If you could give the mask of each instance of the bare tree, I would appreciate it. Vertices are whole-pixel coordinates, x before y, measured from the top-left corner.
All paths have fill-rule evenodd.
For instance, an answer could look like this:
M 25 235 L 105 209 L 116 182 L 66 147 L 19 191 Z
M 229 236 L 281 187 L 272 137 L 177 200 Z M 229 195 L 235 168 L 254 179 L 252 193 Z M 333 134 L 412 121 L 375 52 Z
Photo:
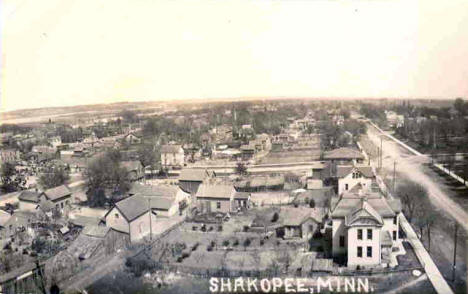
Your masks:
M 405 214 L 407 215 L 409 221 L 411 222 L 415 214 L 416 209 L 421 205 L 423 199 L 427 198 L 427 191 L 420 183 L 412 182 L 408 181 L 403 183 L 398 186 L 397 190 L 397 194 L 400 198 L 404 207 Z

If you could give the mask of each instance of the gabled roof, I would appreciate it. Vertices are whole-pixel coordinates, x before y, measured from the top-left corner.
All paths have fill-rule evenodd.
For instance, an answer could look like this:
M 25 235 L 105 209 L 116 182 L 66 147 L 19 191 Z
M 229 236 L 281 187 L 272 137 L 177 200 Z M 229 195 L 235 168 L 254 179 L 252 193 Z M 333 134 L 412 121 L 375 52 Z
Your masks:
M 179 181 L 190 181 L 203 182 L 209 175 L 207 171 L 208 170 L 198 169 L 183 169 L 180 174 L 179 177 Z
M 175 198 L 163 197 L 155 197 L 150 199 L 150 203 L 151 209 L 160 210 L 169 210 L 175 203 Z
M 368 203 L 366 198 L 362 198 L 359 207 L 355 210 L 346 216 L 345 217 L 345 224 L 348 226 L 363 224 L 370 224 L 383 225 L 383 220 L 379 213 Z
M 19 194 L 18 199 L 21 201 L 23 201 L 35 203 L 39 203 L 39 193 L 30 190 L 27 190 L 23 191 Z
M 231 199 L 234 195 L 236 191 L 232 185 L 222 184 L 201 184 L 198 189 L 197 194 L 196 192 L 196 197 L 207 198 L 222 198 Z
M 324 156 L 324 159 L 350 159 L 348 160 L 357 159 L 364 159 L 363 155 L 359 150 L 354 148 L 343 147 L 341 148 L 336 149 L 326 152 Z
M 130 222 L 134 220 L 144 214 L 149 210 L 149 205 L 148 200 L 140 196 L 133 196 L 127 198 L 120 201 L 115 204 L 115 208 L 117 208 L 127 221 Z M 106 215 L 111 211 L 111 209 Z
M 236 192 L 234 196 L 234 199 L 239 200 L 248 200 L 250 198 L 251 194 L 246 192 Z
M 339 178 L 343 178 L 345 177 L 354 171 L 359 171 L 363 176 L 367 178 L 371 178 L 375 177 L 371 166 L 354 166 L 348 165 L 350 166 L 337 166 L 337 177 Z
M 177 153 L 183 150 L 181 145 L 163 145 L 161 148 L 161 153 Z
M 364 197 L 367 197 L 367 202 L 380 216 L 384 218 L 389 217 L 393 217 L 402 210 L 397 208 L 402 205 L 400 203 L 398 206 L 399 199 L 387 200 L 381 193 L 367 192 L 359 194 L 360 193 L 350 193 L 348 192 L 343 194 L 340 198 L 336 197 L 332 200 L 332 212 L 331 214 L 332 218 L 344 218 L 357 209 L 362 206 L 361 202 Z M 395 202 L 392 206 L 388 202 Z
M 66 185 L 62 185 L 57 187 L 49 189 L 43 192 L 47 198 L 48 199 L 53 201 L 69 196 L 71 196 L 71 192 L 67 186 Z
M 136 183 L 134 183 L 131 187 L 129 194 L 141 196 L 156 197 L 171 197 L 175 198 L 179 190 L 178 186 L 160 184 L 158 185 L 147 185 Z
M 299 226 L 309 219 L 311 219 L 318 223 L 322 221 L 323 217 L 319 209 L 303 208 L 286 207 L 281 209 L 280 213 L 280 217 L 281 223 L 285 226 Z

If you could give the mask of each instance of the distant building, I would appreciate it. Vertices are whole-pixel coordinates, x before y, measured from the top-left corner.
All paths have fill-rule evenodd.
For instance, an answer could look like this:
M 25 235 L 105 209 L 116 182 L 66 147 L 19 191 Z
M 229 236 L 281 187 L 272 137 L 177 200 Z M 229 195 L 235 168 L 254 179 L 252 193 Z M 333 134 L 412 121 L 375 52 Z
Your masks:
M 321 210 L 317 209 L 307 208 L 302 208 L 286 207 L 281 209 L 279 216 L 279 221 L 281 225 L 276 231 L 278 237 L 282 237 L 284 239 L 296 239 L 309 240 L 318 230 L 323 220 L 323 216 Z
M 37 191 L 29 190 L 25 190 L 21 192 L 20 193 L 18 197 L 19 203 L 19 210 L 24 211 L 36 211 L 39 205 L 40 201 L 40 195 Z
M 207 179 L 215 176 L 215 173 L 204 169 L 183 169 L 180 174 L 178 180 L 180 188 L 186 192 L 195 195 L 197 191 L 199 186 Z
M 344 259 L 348 266 L 353 267 L 358 266 L 362 267 L 369 266 L 374 266 L 382 264 L 388 264 L 394 242 L 398 240 L 399 220 L 398 218 L 401 211 L 401 204 L 399 200 L 388 200 L 380 193 L 366 192 L 361 191 L 353 193 L 345 193 L 337 199 L 332 200 L 332 210 L 331 214 L 332 222 L 332 252 L 335 257 Z
M 140 135 L 134 132 L 129 132 L 123 139 L 124 141 L 130 144 L 140 144 L 142 141 L 142 139 Z
M 140 179 L 144 178 L 145 172 L 144 168 L 140 161 L 122 161 L 121 164 L 127 171 L 130 180 L 133 181 L 142 180 Z
M 351 190 L 354 187 L 359 184 L 363 189 L 367 190 L 371 189 L 372 182 L 375 177 L 374 173 L 371 166 L 355 165 L 357 166 L 337 166 L 338 189 L 338 193 L 340 196 L 343 192 Z
M 13 163 L 18 161 L 21 160 L 21 154 L 19 150 L 13 149 L 0 149 L 0 163 L 4 164 L 5 163 Z
M 162 164 L 164 168 L 176 167 L 180 167 L 184 166 L 185 160 L 184 151 L 181 145 L 163 145 L 161 148 L 161 164 Z
M 62 141 L 60 136 L 54 136 L 49 139 L 49 143 L 52 147 L 56 148 L 63 143 L 62 142 Z

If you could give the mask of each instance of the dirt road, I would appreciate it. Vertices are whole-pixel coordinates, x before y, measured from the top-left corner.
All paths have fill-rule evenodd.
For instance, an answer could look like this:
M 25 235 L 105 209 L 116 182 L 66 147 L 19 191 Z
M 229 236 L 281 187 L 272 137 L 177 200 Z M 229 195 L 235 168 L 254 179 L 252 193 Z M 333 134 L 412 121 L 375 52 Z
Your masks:
M 413 154 L 397 143 L 387 137 L 382 135 L 377 129 L 369 125 L 368 130 L 368 135 L 371 141 L 377 146 L 381 146 L 381 139 L 382 137 L 383 161 L 383 166 L 385 169 L 392 170 L 395 160 L 398 173 L 410 179 L 423 185 L 429 192 L 430 199 L 435 206 L 442 209 L 453 218 L 468 232 L 468 213 L 448 196 L 438 185 L 436 182 L 424 173 L 422 164 L 429 163 L 430 159 L 424 155 L 418 156 Z

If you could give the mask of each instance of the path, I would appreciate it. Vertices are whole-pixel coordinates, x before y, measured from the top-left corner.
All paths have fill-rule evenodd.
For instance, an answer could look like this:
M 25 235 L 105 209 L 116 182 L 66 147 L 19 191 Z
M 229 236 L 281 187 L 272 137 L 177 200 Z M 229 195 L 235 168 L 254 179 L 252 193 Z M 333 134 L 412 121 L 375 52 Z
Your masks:
M 422 274 L 421 276 L 416 279 L 409 282 L 394 289 L 383 293 L 384 294 L 396 294 L 401 293 L 401 291 L 414 286 L 423 281 L 427 279 L 427 275 L 426 274 Z
M 438 293 L 443 294 L 448 294 L 453 292 L 428 253 L 419 239 L 411 226 L 408 222 L 405 216 L 402 214 L 400 218 L 400 223 L 401 227 L 406 234 L 407 240 L 411 243 L 416 255 L 422 264 L 424 268 L 426 273 L 432 284 Z

